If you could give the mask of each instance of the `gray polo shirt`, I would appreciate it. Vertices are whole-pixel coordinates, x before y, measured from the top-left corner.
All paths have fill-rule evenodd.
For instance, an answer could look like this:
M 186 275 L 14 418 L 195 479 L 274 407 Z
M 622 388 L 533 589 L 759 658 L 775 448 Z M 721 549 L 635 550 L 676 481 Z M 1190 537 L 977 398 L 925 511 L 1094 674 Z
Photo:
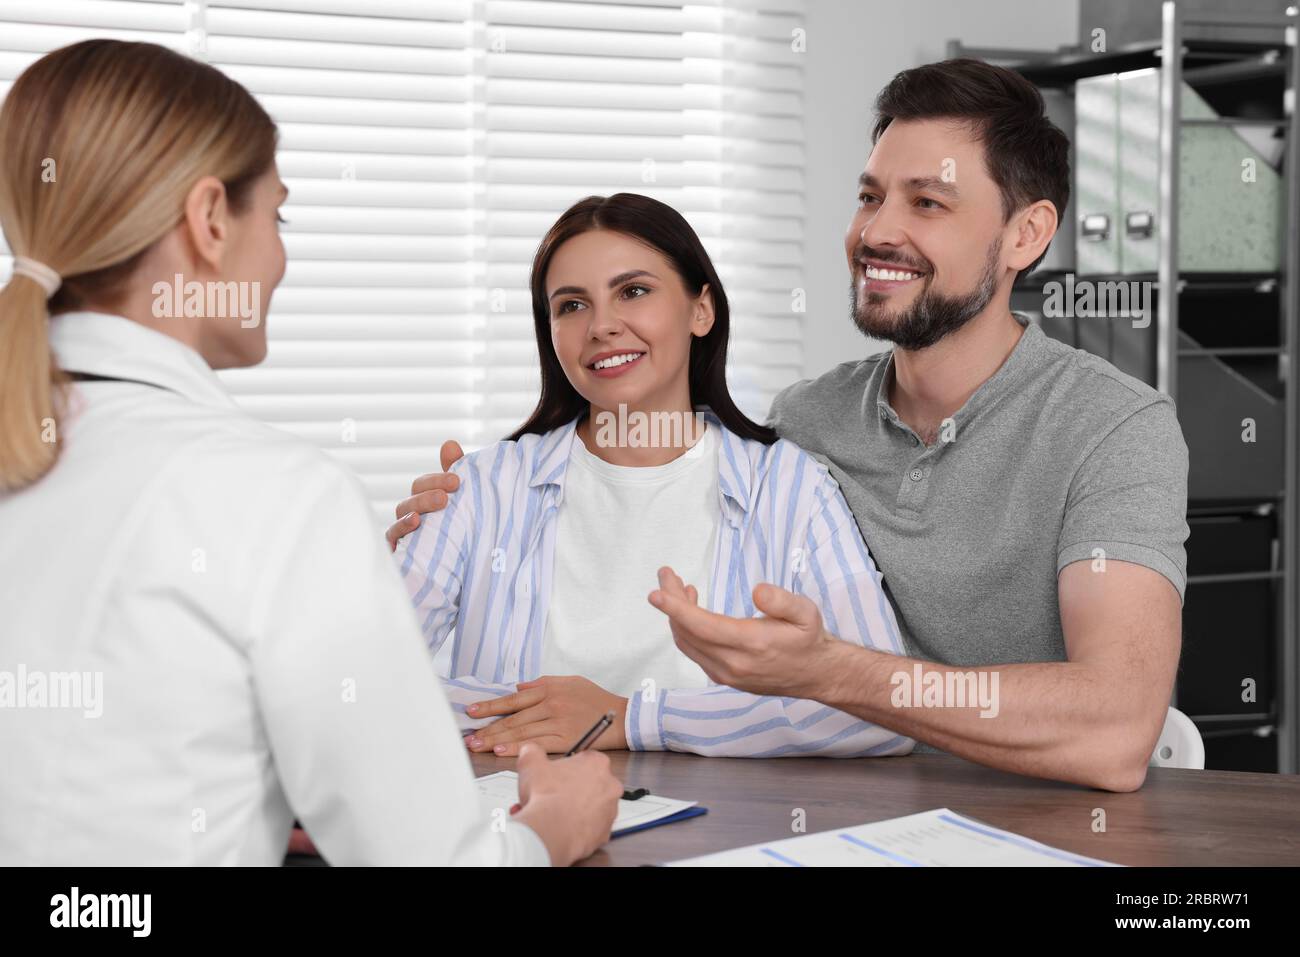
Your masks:
M 1165 577 L 1184 594 L 1188 453 L 1171 399 L 1097 357 L 1048 337 L 1030 323 L 1009 357 L 954 416 L 954 437 L 927 447 L 889 406 L 887 384 L 893 376 L 893 352 L 845 363 L 818 378 L 793 384 L 773 400 L 771 423 L 781 436 L 799 445 L 828 465 L 843 491 L 885 581 L 910 654 L 957 667 L 1066 659 L 1057 596 L 1057 575 L 1065 565 L 1095 556 L 1145 565 Z

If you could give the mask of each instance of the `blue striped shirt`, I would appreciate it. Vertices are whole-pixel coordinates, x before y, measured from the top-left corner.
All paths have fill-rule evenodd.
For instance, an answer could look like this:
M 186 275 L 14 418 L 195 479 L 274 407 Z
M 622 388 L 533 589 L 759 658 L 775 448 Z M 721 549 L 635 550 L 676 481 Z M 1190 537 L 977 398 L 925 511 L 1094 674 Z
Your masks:
M 424 516 L 418 529 L 398 544 L 399 566 L 431 650 L 436 652 L 451 637 L 450 661 L 444 685 L 464 732 L 494 720 L 469 718 L 464 709 L 473 702 L 513 692 L 517 682 L 538 678 L 551 588 L 557 510 L 563 503 L 566 471 L 576 434 L 577 419 L 561 429 L 494 444 L 464 457 L 452 467 L 462 483 L 444 510 Z M 766 581 L 811 598 L 819 608 L 826 628 L 840 639 L 885 652 L 904 654 L 898 628 L 878 572 L 839 488 L 824 466 L 786 439 L 768 445 L 731 434 L 712 413 L 704 413 L 709 426 L 718 429 L 719 506 L 722 516 L 707 596 L 711 610 L 731 616 L 753 617 L 752 587 Z M 756 695 L 714 684 L 708 688 L 651 690 L 630 696 L 625 731 L 630 749 L 688 751 L 706 755 L 768 757 L 791 755 L 857 756 L 907 754 L 913 740 L 811 700 Z M 665 618 L 664 641 L 672 641 Z

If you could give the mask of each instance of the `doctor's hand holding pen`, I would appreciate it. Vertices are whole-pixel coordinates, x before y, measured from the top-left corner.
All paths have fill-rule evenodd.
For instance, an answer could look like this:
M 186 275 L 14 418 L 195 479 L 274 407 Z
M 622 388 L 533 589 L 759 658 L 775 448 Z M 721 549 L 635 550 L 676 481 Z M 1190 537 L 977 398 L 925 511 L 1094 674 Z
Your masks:
M 513 817 L 535 831 L 546 846 L 554 866 L 567 866 L 591 855 L 608 840 L 623 792 L 623 785 L 611 774 L 609 758 L 601 751 L 587 750 L 569 757 L 549 760 L 544 749 L 530 742 L 521 748 L 517 764 L 520 805 Z

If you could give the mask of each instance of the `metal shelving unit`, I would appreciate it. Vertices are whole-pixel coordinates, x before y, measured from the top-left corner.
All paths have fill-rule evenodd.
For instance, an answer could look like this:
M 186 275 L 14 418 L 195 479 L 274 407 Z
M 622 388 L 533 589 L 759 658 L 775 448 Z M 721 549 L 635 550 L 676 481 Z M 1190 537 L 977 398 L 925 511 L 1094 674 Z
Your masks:
M 1182 128 L 1195 123 L 1234 126 L 1250 123 L 1283 128 L 1286 139 L 1284 164 L 1285 201 L 1284 232 L 1280 275 L 1283 376 L 1285 384 L 1284 409 L 1283 494 L 1277 508 L 1281 546 L 1280 570 L 1257 574 L 1280 576 L 1282 585 L 1282 619 L 1279 645 L 1277 717 L 1279 772 L 1295 774 L 1300 765 L 1300 715 L 1297 708 L 1300 674 L 1297 647 L 1298 606 L 1297 571 L 1300 567 L 1300 511 L 1297 507 L 1297 432 L 1300 421 L 1300 395 L 1295 384 L 1300 336 L 1300 191 L 1300 112 L 1295 101 L 1300 78 L 1300 42 L 1296 42 L 1300 16 L 1293 6 L 1286 15 L 1274 17 L 1234 13 L 1184 15 L 1175 0 L 1167 0 L 1162 6 L 1162 36 L 1160 50 L 1160 85 L 1159 188 L 1160 198 L 1157 288 L 1174 292 L 1157 297 L 1157 387 L 1177 401 L 1179 344 L 1179 306 L 1184 280 L 1178 268 L 1179 159 Z M 1281 31 L 1288 60 L 1289 115 L 1280 120 L 1232 117 L 1193 121 L 1182 117 L 1181 97 L 1186 69 L 1189 27 L 1216 29 L 1246 28 Z
M 1038 51 L 968 47 L 950 40 L 948 56 L 973 56 L 1010 67 L 1041 87 L 1070 90 L 1078 79 L 1159 67 L 1159 241 L 1156 280 L 1155 359 L 1148 382 L 1178 401 L 1179 357 L 1226 358 L 1277 357 L 1283 390 L 1283 449 L 1280 494 L 1268 501 L 1236 502 L 1226 510 L 1276 519 L 1278 549 L 1268 567 L 1250 571 L 1189 574 L 1189 588 L 1259 582 L 1282 588 L 1277 642 L 1276 709 L 1230 714 L 1192 714 L 1206 738 L 1231 733 L 1220 729 L 1229 724 L 1272 723 L 1277 735 L 1277 769 L 1284 774 L 1300 771 L 1300 513 L 1296 488 L 1300 475 L 1300 394 L 1294 378 L 1300 366 L 1300 104 L 1296 101 L 1300 79 L 1300 11 L 1295 6 L 1276 16 L 1223 13 L 1184 13 L 1175 0 L 1166 0 L 1162 8 L 1162 37 L 1097 55 L 1073 49 Z M 1183 128 L 1203 126 L 1259 126 L 1282 129 L 1286 140 L 1282 174 L 1284 211 L 1281 268 L 1277 274 L 1188 274 L 1178 271 L 1179 147 Z M 1212 347 L 1180 345 L 1180 297 L 1211 292 L 1233 295 L 1278 295 L 1279 345 L 1220 345 Z M 1282 82 L 1287 108 L 1281 118 L 1233 115 L 1200 120 L 1182 117 L 1183 81 L 1199 84 L 1229 83 L 1269 76 Z M 1222 39 L 1226 29 L 1271 34 L 1270 41 Z M 1016 290 L 1029 297 L 1052 275 L 1035 275 L 1022 280 Z M 1193 501 L 1188 517 L 1212 511 Z

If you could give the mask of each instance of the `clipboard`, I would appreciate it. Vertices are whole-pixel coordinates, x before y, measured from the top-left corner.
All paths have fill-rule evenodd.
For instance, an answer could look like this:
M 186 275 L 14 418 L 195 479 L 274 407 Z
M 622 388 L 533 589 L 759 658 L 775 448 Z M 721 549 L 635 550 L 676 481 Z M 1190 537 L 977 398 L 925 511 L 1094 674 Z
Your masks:
M 636 800 L 620 800 L 618 812 L 612 831 L 613 838 L 704 815 L 708 810 L 694 802 L 648 794 Z M 518 802 L 518 774 L 513 771 L 502 771 L 476 778 L 484 808 L 492 813 L 504 808 L 507 814 L 509 807 Z

